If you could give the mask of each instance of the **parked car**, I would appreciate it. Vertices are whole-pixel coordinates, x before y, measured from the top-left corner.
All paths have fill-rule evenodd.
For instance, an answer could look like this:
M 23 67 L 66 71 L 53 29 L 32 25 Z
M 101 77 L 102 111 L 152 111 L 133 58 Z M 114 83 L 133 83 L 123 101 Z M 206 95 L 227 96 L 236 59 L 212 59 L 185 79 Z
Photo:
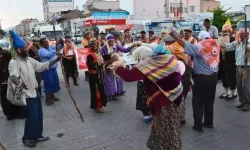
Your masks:
M 73 40 L 75 44 L 81 44 L 81 43 L 83 39 L 82 35 L 78 34 L 77 34 L 73 36 L 72 40 Z
M 245 22 L 246 21 L 242 20 L 238 22 L 237 24 L 237 28 L 239 31 L 240 28 L 244 28 L 245 26 Z M 247 21 L 247 28 L 249 28 L 250 30 L 250 21 Z

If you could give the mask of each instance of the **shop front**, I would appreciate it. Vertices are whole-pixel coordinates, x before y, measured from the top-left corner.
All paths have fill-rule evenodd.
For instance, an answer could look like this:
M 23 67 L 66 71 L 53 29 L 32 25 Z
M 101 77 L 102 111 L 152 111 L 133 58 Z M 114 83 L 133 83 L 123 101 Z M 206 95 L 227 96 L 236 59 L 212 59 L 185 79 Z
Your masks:
M 125 11 L 117 12 L 107 11 L 109 12 L 92 12 L 90 17 L 84 19 L 83 23 L 83 27 L 86 32 L 90 32 L 94 30 L 93 29 L 97 27 L 98 28 L 100 32 L 104 32 L 108 33 L 112 30 L 115 30 L 116 28 L 116 26 L 126 25 L 126 20 L 129 14 L 129 13 Z

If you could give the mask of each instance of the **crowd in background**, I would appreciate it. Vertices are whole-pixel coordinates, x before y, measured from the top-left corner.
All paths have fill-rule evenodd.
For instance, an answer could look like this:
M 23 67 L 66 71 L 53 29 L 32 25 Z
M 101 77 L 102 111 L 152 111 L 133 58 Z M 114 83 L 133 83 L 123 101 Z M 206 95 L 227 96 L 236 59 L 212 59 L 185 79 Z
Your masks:
M 181 149 L 181 125 L 186 124 L 185 113 L 185 106 L 187 95 L 192 92 L 192 103 L 194 124 L 193 129 L 198 132 L 204 132 L 204 128 L 210 129 L 214 127 L 214 104 L 218 79 L 222 80 L 225 91 L 219 98 L 224 99 L 229 101 L 239 97 L 239 103 L 236 107 L 244 111 L 249 111 L 250 107 L 250 66 L 250 62 L 248 52 L 250 52 L 249 35 L 249 29 L 242 28 L 237 30 L 235 25 L 231 25 L 230 21 L 226 22 L 222 29 L 222 33 L 218 34 L 218 29 L 211 25 L 210 19 L 204 19 L 204 31 L 200 32 L 198 37 L 193 37 L 192 28 L 186 28 L 177 33 L 174 29 L 161 31 L 160 36 L 156 36 L 153 31 L 141 31 L 140 41 L 135 43 L 129 29 L 125 30 L 123 35 L 118 31 L 113 31 L 108 34 L 96 31 L 92 32 L 85 32 L 81 47 L 88 48 L 88 52 L 86 58 L 86 62 L 88 69 L 85 73 L 85 78 L 89 83 L 91 96 L 90 101 L 90 108 L 97 113 L 105 113 L 104 109 L 107 105 L 108 101 L 117 100 L 126 93 L 123 86 L 123 82 L 137 82 L 137 88 L 136 109 L 141 111 L 145 122 L 152 122 L 151 131 L 147 144 L 148 148 L 152 150 Z M 45 38 L 35 40 L 30 42 L 25 37 L 21 38 L 12 31 L 9 32 L 12 36 L 11 49 L 8 49 L 8 43 L 1 44 L 0 72 L 1 78 L 1 102 L 4 113 L 8 120 L 19 118 L 26 118 L 25 131 L 23 139 L 23 143 L 27 146 L 34 147 L 38 141 L 47 141 L 50 138 L 42 136 L 42 112 L 40 95 L 44 92 L 46 105 L 51 105 L 60 100 L 55 95 L 60 89 L 59 81 L 57 72 L 58 62 L 62 58 L 62 64 L 65 71 L 66 82 L 67 86 L 71 86 L 69 78 L 72 77 L 74 86 L 80 85 L 76 78 L 79 76 L 76 60 L 77 47 L 72 41 L 71 36 L 66 35 L 64 39 L 59 39 L 56 45 L 49 45 L 48 40 Z M 22 106 L 16 106 L 8 101 L 6 95 L 9 91 L 7 80 L 11 80 L 19 88 L 24 91 L 27 103 L 26 107 Z M 131 54 L 137 64 L 130 66 L 121 58 L 124 53 Z M 44 84 L 43 91 L 41 85 L 42 80 Z M 23 115 L 26 110 L 27 115 Z

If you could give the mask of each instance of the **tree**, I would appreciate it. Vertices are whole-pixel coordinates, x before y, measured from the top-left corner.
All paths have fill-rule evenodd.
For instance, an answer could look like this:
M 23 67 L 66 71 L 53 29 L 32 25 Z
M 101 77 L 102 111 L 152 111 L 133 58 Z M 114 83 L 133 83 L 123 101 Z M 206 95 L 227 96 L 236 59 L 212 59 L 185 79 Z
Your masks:
M 228 16 L 226 14 L 226 10 L 223 9 L 223 7 L 217 7 L 216 9 L 209 11 L 212 12 L 213 12 L 213 16 L 212 25 L 216 26 L 217 27 L 219 31 L 221 31 L 223 26 L 227 20 L 228 18 Z

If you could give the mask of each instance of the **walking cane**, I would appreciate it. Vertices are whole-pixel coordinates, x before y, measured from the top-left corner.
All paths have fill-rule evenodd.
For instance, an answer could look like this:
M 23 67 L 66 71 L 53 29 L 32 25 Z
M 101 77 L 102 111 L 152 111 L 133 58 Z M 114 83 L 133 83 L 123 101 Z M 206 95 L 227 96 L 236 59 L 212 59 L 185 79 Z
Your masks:
M 0 141 L 0 146 L 3 150 L 7 150 L 1 143 Z
M 82 114 L 79 109 L 75 100 L 73 97 L 73 96 L 69 88 L 69 84 L 66 80 L 65 72 L 63 64 L 61 58 L 60 61 L 62 72 L 64 78 L 65 84 L 66 82 L 66 87 L 72 101 L 77 111 L 80 116 L 80 118 L 82 122 L 83 124 L 84 122 L 84 120 Z M 57 37 L 55 29 L 55 22 L 54 19 L 52 23 L 53 23 L 54 38 L 56 42 L 56 52 L 59 53 L 59 50 L 57 46 Z
M 245 66 L 243 72 L 243 80 L 247 80 L 247 76 L 248 62 L 248 57 L 249 53 L 247 52 L 248 42 L 247 27 L 247 17 L 245 13 Z

